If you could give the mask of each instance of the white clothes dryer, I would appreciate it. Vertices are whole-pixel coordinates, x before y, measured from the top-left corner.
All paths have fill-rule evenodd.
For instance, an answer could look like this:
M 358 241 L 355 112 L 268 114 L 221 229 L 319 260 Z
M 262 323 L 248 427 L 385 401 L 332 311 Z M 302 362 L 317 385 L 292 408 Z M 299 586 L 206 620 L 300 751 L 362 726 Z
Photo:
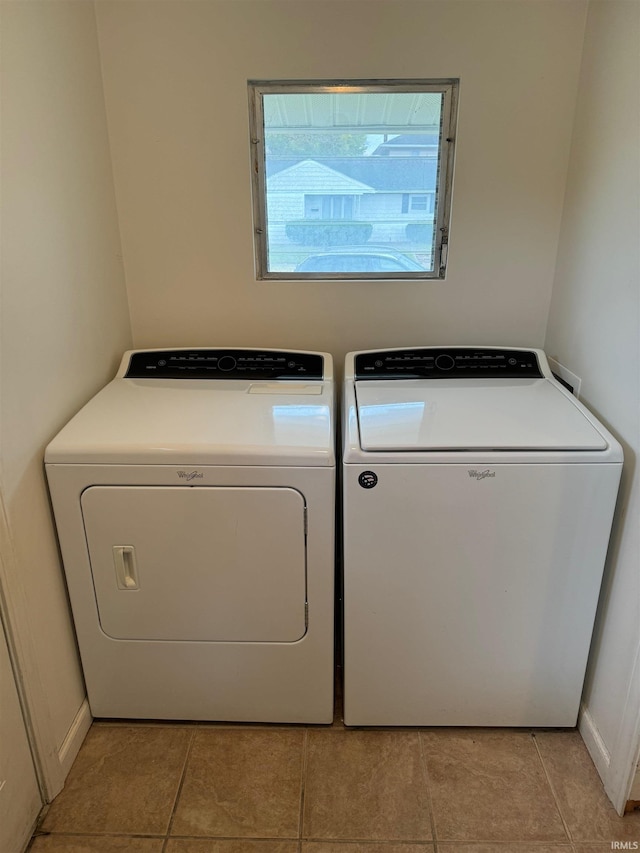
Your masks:
M 542 350 L 457 347 L 432 347 L 348 354 L 345 367 L 343 480 L 344 516 L 344 717 L 346 725 L 495 726 L 575 726 L 622 466 L 622 449 L 612 435 L 553 376 Z
M 125 352 L 116 378 L 101 391 L 64 428 L 46 449 L 46 468 L 91 710 L 98 717 L 321 723 L 333 721 L 335 451 L 333 371 L 330 354 L 252 349 L 180 349 Z

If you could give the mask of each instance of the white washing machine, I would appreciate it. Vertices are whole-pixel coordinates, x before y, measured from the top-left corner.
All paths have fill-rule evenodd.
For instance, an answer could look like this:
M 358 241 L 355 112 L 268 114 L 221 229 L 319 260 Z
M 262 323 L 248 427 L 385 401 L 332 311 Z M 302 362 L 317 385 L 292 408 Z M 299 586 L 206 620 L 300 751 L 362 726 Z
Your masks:
M 330 354 L 251 349 L 182 349 L 127 352 L 115 379 L 93 398 L 52 441 L 46 451 L 46 468 L 91 709 L 97 717 L 324 723 L 333 719 L 335 450 L 333 364 Z
M 346 358 L 344 424 L 344 717 L 346 725 L 497 726 L 574 726 L 577 716 L 622 464 L 622 449 L 615 439 L 552 375 L 543 351 L 499 348 L 439 347 L 351 353 Z

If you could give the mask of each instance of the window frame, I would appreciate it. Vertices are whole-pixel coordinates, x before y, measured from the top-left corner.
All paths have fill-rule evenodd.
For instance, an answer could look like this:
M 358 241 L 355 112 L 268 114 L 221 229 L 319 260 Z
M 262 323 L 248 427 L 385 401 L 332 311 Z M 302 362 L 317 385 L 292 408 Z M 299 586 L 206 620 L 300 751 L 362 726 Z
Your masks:
M 251 157 L 253 224 L 256 280 L 261 281 L 354 280 L 442 280 L 446 277 L 451 209 L 458 106 L 459 78 L 442 79 L 378 80 L 292 80 L 270 81 L 248 80 Z M 387 273 L 360 272 L 356 273 L 332 272 L 319 273 L 268 271 L 268 236 L 263 96 L 267 95 L 286 94 L 430 93 L 443 94 L 435 201 L 434 221 L 433 270 Z

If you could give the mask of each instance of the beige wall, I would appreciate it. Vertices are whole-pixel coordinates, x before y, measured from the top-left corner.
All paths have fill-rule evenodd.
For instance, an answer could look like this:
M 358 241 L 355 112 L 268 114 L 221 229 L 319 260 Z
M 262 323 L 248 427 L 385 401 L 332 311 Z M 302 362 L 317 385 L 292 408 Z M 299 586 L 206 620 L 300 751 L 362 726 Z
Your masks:
M 634 0 L 594 0 L 590 5 L 557 267 L 545 349 L 582 378 L 581 395 L 585 403 L 608 424 L 625 446 L 625 464 L 619 504 L 584 698 L 588 713 L 585 736 L 593 738 L 594 731 L 603 741 L 603 756 L 595 755 L 609 793 L 619 806 L 626 771 L 637 747 L 640 733 L 632 733 L 640 718 L 640 671 L 632 672 L 640 644 L 640 614 L 638 465 L 637 456 L 640 444 L 640 210 L 640 64 L 637 51 L 640 44 L 640 5 Z
M 58 752 L 85 697 L 43 474 L 43 447 L 72 414 L 115 372 L 119 357 L 131 341 L 108 145 L 93 3 L 60 1 L 2 3 L 2 234 L 0 379 L 2 392 L 0 461 L 1 487 L 9 524 L 9 537 L 2 537 L 3 558 L 10 572 L 6 591 L 20 623 L 14 627 L 33 654 L 26 675 L 32 687 L 39 679 L 47 704 L 33 710 L 53 736 L 46 752 Z
M 264 0 L 240 2 L 114 2 L 97 0 L 97 18 L 127 283 L 135 345 L 268 345 L 330 350 L 339 360 L 348 349 L 403 344 L 454 342 L 535 345 L 543 342 L 553 275 L 587 4 L 579 0 L 546 3 L 533 0 L 332 2 Z M 460 76 L 461 80 L 458 143 L 448 280 L 443 283 L 257 283 L 254 278 L 250 186 L 247 79 L 399 78 Z

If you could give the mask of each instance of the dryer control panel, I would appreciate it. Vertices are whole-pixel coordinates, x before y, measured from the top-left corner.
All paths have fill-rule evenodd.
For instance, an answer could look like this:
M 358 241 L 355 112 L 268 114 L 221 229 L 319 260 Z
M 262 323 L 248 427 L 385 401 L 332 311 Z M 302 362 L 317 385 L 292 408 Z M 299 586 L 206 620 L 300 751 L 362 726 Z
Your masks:
M 287 351 L 247 349 L 180 349 L 163 351 L 156 350 L 136 352 L 132 354 L 125 378 L 204 379 L 274 379 L 280 380 L 323 379 L 324 360 L 322 355 Z
M 446 348 L 431 347 L 414 349 L 385 350 L 378 352 L 359 353 L 355 358 L 355 379 L 360 380 L 366 379 L 457 378 L 543 378 L 536 354 L 532 351 L 490 348 L 482 349 L 464 347 Z

